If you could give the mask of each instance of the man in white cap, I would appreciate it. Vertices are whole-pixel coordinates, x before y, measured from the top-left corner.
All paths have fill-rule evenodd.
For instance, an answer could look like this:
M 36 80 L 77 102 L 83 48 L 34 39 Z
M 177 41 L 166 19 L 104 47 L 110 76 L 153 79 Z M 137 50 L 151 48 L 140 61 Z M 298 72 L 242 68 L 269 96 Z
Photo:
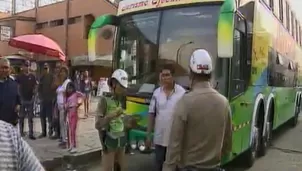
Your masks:
M 167 153 L 163 171 L 174 171 L 177 167 L 181 171 L 214 171 L 223 170 L 219 168 L 221 162 L 221 157 L 230 154 L 232 147 L 232 135 L 231 118 L 228 100 L 213 88 L 210 83 L 211 76 L 213 69 L 211 57 L 207 51 L 203 49 L 196 49 L 191 56 L 190 63 L 191 91 L 184 95 L 177 105 L 174 111 L 173 120 L 169 143 L 167 149 Z

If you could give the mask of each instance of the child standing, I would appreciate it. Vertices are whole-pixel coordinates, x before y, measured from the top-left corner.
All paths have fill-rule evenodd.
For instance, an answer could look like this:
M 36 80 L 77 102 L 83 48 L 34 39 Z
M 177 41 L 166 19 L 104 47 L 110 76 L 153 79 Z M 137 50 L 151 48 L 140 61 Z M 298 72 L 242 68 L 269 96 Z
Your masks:
M 78 120 L 78 107 L 82 104 L 81 99 L 83 98 L 83 94 L 79 92 L 76 91 L 76 88 L 74 83 L 70 82 L 67 86 L 66 95 L 67 99 L 66 103 L 67 119 L 68 140 L 68 146 L 70 153 L 75 153 L 77 152 L 76 147 L 76 132 Z

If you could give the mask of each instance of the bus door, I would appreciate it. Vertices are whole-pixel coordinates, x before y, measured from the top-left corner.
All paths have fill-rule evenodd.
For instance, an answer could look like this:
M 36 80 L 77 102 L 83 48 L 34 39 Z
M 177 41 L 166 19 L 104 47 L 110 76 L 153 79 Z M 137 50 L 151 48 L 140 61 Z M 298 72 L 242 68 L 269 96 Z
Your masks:
M 234 56 L 230 60 L 230 65 L 229 95 L 228 93 L 231 106 L 232 113 L 233 127 L 233 152 L 239 154 L 242 150 L 246 149 L 249 143 L 249 137 L 251 128 L 249 124 L 251 117 L 253 109 L 253 104 L 252 99 L 248 98 L 252 96 L 247 95 L 247 91 L 249 83 L 250 78 L 251 62 L 251 57 L 248 52 L 250 48 L 251 42 L 248 38 L 247 22 L 241 13 L 237 12 L 235 16 L 234 42 Z

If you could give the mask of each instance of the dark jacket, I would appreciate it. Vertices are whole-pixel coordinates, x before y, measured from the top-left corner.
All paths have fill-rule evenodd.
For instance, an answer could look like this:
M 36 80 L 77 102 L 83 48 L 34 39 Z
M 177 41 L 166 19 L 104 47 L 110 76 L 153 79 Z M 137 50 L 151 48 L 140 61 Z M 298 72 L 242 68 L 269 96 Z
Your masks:
M 55 97 L 56 91 L 55 93 L 55 88 L 52 86 L 54 81 L 54 76 L 52 74 L 48 73 L 49 74 L 44 74 L 40 79 L 39 86 L 38 88 L 40 97 L 42 101 L 53 101 L 53 100 Z
M 18 115 L 16 111 L 15 110 L 17 105 L 20 105 L 20 98 L 18 92 L 18 83 L 11 77 L 9 77 L 3 81 L 0 81 L 0 120 L 16 125 L 18 120 Z

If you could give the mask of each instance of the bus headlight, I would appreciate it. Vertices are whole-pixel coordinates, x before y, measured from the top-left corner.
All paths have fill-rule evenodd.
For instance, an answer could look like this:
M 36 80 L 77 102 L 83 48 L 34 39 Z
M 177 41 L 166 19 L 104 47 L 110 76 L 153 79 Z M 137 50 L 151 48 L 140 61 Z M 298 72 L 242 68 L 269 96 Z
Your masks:
M 141 152 L 146 150 L 145 142 L 141 140 L 138 142 L 138 148 L 140 152 L 141 150 Z
M 132 150 L 133 148 L 133 150 L 137 148 L 137 142 L 136 141 L 132 141 L 131 143 L 130 141 L 130 146 Z

